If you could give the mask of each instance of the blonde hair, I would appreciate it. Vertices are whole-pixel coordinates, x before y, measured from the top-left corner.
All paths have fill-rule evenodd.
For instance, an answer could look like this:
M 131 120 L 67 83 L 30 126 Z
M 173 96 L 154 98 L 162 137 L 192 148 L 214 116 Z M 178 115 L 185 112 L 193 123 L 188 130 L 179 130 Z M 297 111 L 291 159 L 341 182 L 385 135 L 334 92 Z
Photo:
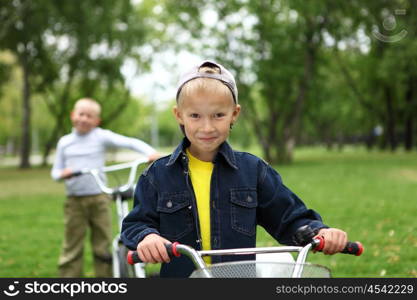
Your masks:
M 180 93 L 178 97 L 178 102 L 179 104 L 184 97 L 189 96 L 199 91 L 204 90 L 210 90 L 216 93 L 228 96 L 230 96 L 232 101 L 234 102 L 233 95 L 228 87 L 220 81 L 216 79 L 203 77 L 199 77 L 191 80 L 185 83 L 182 87 Z M 216 74 L 220 74 L 220 68 L 213 66 L 214 67 L 208 66 L 204 66 L 198 69 L 199 73 Z
M 90 105 L 96 112 L 99 117 L 101 113 L 101 105 L 95 100 L 91 98 L 82 98 L 78 100 L 77 100 L 74 106 L 74 111 L 78 107 L 84 104 Z

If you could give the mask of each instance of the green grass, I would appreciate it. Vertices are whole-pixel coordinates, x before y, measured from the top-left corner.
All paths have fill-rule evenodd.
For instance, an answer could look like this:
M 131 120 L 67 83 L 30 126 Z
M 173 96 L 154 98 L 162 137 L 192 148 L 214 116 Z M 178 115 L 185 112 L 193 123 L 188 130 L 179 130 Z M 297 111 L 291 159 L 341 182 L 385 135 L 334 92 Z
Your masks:
M 64 232 L 63 221 L 63 205 L 65 198 L 64 184 L 53 181 L 50 177 L 50 169 L 38 168 L 23 171 L 10 168 L 0 168 L 0 277 L 58 277 L 57 264 Z M 92 258 L 91 246 L 87 236 L 85 246 L 84 254 L 85 267 L 84 272 L 86 277 L 93 277 Z M 108 176 L 110 186 L 114 186 L 127 181 L 127 172 L 116 172 L 116 176 Z M 115 207 L 113 204 L 113 233 L 117 234 L 117 223 Z M 139 170 L 144 169 L 140 166 Z
M 309 261 L 329 267 L 334 277 L 417 277 L 417 218 L 417 154 L 368 152 L 360 149 L 348 149 L 343 152 L 327 152 L 322 149 L 298 149 L 295 158 L 295 163 L 289 166 L 276 166 L 286 185 L 302 198 L 308 207 L 316 210 L 321 214 L 326 224 L 347 231 L 351 241 L 360 240 L 366 248 L 364 254 L 359 257 L 344 255 L 325 256 L 320 253 L 310 254 Z M 63 217 L 64 185 L 50 180 L 49 169 L 37 168 L 25 171 L 8 168 L 0 168 L 0 277 L 57 277 L 57 264 L 63 233 Z M 259 228 L 258 246 L 276 245 L 277 243 L 268 236 L 263 229 Z M 86 242 L 85 273 L 88 277 L 94 276 L 91 264 L 91 249 Z
M 309 255 L 309 261 L 324 265 L 331 269 L 334 277 L 417 277 L 417 224 L 416 220 L 417 210 L 417 154 L 408 154 L 370 153 L 363 151 L 347 151 L 343 153 L 305 150 L 297 152 L 295 165 L 276 167 L 284 179 L 284 183 L 303 199 L 307 206 L 319 212 L 322 216 L 325 223 L 331 226 L 345 230 L 352 241 L 360 240 L 365 248 L 363 255 L 359 257 L 348 255 L 325 256 L 320 253 Z M 260 229 L 260 243 L 271 244 L 275 243 Z

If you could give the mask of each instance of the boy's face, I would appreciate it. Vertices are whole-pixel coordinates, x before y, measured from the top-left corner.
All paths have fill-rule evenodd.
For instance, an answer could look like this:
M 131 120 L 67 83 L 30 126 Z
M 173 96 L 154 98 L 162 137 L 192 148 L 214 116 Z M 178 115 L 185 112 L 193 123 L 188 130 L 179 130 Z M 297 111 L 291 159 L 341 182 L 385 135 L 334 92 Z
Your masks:
M 92 104 L 87 102 L 83 102 L 77 104 L 71 114 L 71 119 L 73 126 L 79 134 L 85 134 L 92 130 L 93 128 L 97 127 L 100 121 L 99 114 L 96 107 Z
M 189 95 L 182 97 L 177 106 L 173 107 L 174 114 L 179 124 L 184 126 L 186 135 L 191 144 L 189 149 L 192 155 L 201 160 L 206 161 L 212 161 L 217 152 L 220 145 L 228 138 L 230 130 L 230 125 L 236 121 L 240 112 L 240 105 L 236 105 L 233 100 L 231 94 L 224 93 L 213 91 L 206 89 L 201 89 Z

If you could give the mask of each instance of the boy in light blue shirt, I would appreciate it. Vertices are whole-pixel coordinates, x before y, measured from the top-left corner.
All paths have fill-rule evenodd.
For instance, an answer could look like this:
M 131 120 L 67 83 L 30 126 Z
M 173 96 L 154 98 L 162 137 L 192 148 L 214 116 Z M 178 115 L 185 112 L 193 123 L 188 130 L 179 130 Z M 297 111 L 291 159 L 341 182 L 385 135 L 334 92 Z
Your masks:
M 84 239 L 88 226 L 90 229 L 96 277 L 111 277 L 111 255 L 109 251 L 111 240 L 111 223 L 110 200 L 108 196 L 103 194 L 93 177 L 88 174 L 72 177 L 73 173 L 85 168 L 92 169 L 99 169 L 105 166 L 105 153 L 108 148 L 125 148 L 133 150 L 147 156 L 151 162 L 159 156 L 156 150 L 146 143 L 138 139 L 122 136 L 111 131 L 99 128 L 101 107 L 94 99 L 84 98 L 77 101 L 71 114 L 73 129 L 71 133 L 62 137 L 58 142 L 55 160 L 52 168 L 51 175 L 54 180 L 65 180 L 67 198 L 64 209 L 64 217 L 65 233 L 61 255 L 59 261 L 59 277 L 82 277 Z M 99 175 L 104 179 L 104 174 Z

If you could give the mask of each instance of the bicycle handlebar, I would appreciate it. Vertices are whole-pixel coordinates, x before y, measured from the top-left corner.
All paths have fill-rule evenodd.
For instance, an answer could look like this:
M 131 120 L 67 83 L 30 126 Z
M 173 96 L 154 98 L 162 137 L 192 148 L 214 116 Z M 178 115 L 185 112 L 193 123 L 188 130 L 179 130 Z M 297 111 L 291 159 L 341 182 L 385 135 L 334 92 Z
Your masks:
M 75 171 L 77 172 L 73 172 L 70 176 L 71 177 L 76 177 L 86 173 L 82 172 L 83 171 Z
M 134 185 L 137 169 L 140 164 L 149 162 L 149 158 L 140 158 L 131 162 L 118 164 L 113 165 L 104 167 L 99 169 L 84 169 L 77 171 L 73 172 L 70 177 L 80 176 L 86 174 L 91 174 L 102 191 L 103 192 L 108 194 L 112 194 L 116 191 L 123 193 L 128 191 Z M 102 172 L 106 173 L 107 172 L 111 172 L 126 169 L 130 169 L 129 177 L 127 183 L 116 188 L 111 188 L 107 186 L 104 181 L 100 178 L 99 174 Z
M 288 246 L 284 247 L 248 248 L 204 251 L 197 251 L 190 247 L 176 242 L 165 245 L 169 256 L 172 257 L 178 257 L 182 254 L 190 255 L 196 264 L 205 263 L 200 261 L 202 255 L 214 255 L 237 254 L 235 255 L 244 254 L 269 253 L 286 252 L 290 252 L 298 250 L 303 247 Z M 360 256 L 363 252 L 363 245 L 359 242 L 348 242 L 345 247 L 340 253 Z M 316 236 L 308 245 L 303 248 L 310 247 L 315 251 L 320 251 L 324 248 L 325 244 L 324 238 L 320 236 Z M 127 258 L 128 263 L 132 265 L 138 263 L 142 262 L 139 257 L 138 252 L 130 250 L 132 251 L 128 251 Z

